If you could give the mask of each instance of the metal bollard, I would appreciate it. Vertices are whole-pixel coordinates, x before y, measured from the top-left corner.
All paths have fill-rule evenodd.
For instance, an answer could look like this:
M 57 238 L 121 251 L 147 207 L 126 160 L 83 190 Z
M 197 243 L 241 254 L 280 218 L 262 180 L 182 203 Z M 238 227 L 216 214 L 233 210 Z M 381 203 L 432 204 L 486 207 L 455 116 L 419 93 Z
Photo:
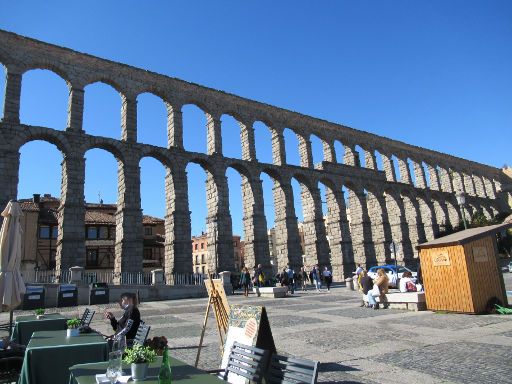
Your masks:
M 355 290 L 354 288 L 353 279 L 349 277 L 345 279 L 346 287 L 347 290 L 351 291 Z

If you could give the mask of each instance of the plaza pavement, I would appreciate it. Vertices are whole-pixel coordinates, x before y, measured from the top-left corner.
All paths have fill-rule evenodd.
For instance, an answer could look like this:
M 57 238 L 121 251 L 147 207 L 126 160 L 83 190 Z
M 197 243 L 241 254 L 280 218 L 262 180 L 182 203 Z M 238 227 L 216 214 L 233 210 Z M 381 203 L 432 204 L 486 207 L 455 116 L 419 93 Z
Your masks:
M 438 314 L 430 312 L 414 312 L 386 309 L 376 310 L 360 308 L 360 296 L 355 292 L 348 291 L 343 287 L 337 287 L 328 292 L 306 292 L 282 299 L 270 299 L 251 296 L 247 299 L 241 295 L 229 296 L 230 304 L 266 305 L 276 346 L 279 352 L 320 361 L 319 383 L 512 383 L 512 316 L 498 315 L 488 315 Z M 207 299 L 180 300 L 142 303 L 140 308 L 143 319 L 152 327 L 150 337 L 163 335 L 168 338 L 172 354 L 190 364 L 194 364 Z M 209 320 L 200 362 L 200 368 L 217 368 L 221 357 L 213 314 Z M 121 311 L 113 305 L 107 306 L 92 306 L 97 312 L 91 326 L 104 333 L 113 333 L 102 315 L 104 308 L 111 307 L 117 316 Z M 506 288 L 512 291 L 512 273 L 505 273 Z M 72 314 L 76 309 L 51 309 Z M 2 322 L 8 318 L 3 312 L 0 316 Z

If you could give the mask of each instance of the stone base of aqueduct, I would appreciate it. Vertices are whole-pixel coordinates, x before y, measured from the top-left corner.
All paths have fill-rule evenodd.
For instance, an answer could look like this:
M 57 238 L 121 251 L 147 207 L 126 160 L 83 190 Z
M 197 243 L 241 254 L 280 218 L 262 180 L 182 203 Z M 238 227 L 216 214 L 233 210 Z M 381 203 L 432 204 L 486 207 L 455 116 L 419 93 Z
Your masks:
M 509 209 L 506 202 L 510 194 L 510 181 L 500 169 L 400 142 L 136 68 L 102 59 L 0 30 L 0 62 L 6 67 L 6 84 L 2 119 L 0 123 L 0 206 L 17 197 L 20 148 L 31 140 L 44 140 L 56 145 L 63 155 L 57 258 L 57 270 L 64 270 L 75 265 L 85 265 L 84 204 L 85 152 L 92 148 L 102 148 L 112 153 L 118 161 L 118 204 L 116 219 L 115 272 L 133 272 L 142 270 L 142 214 L 140 200 L 140 160 L 145 157 L 154 157 L 166 167 L 165 272 L 192 272 L 191 231 L 186 168 L 189 162 L 199 163 L 207 173 L 207 204 L 208 262 L 213 270 L 217 250 L 219 270 L 233 269 L 232 228 L 225 169 L 232 167 L 242 175 L 245 264 L 250 266 L 260 263 L 269 268 L 270 257 L 260 175 L 264 172 L 273 179 L 277 260 L 279 269 L 288 264 L 298 268 L 303 262 L 291 183 L 292 177 L 300 182 L 303 207 L 306 264 L 331 265 L 337 279 L 350 275 L 356 263 L 367 264 L 383 263 L 390 260 L 389 245 L 393 240 L 402 244 L 399 260 L 407 264 L 414 261 L 416 244 L 436 237 L 442 225 L 458 226 L 462 216 L 454 192 L 466 192 L 466 218 L 479 211 L 489 217 Z M 20 124 L 20 99 L 23 74 L 32 69 L 49 69 L 65 79 L 69 88 L 67 129 L 63 130 Z M 112 85 L 122 96 L 121 140 L 89 135 L 82 128 L 85 85 L 100 81 Z M 137 143 L 137 94 L 152 92 L 166 103 L 168 114 L 168 144 L 166 148 Z M 182 107 L 188 104 L 197 105 L 206 113 L 208 154 L 188 152 L 183 147 Z M 222 156 L 221 116 L 228 113 L 239 122 L 242 147 L 242 160 Z M 257 162 L 253 123 L 262 121 L 272 132 L 273 164 Z M 297 134 L 301 166 L 287 165 L 283 132 L 286 127 Z M 313 164 L 310 137 L 315 134 L 322 141 L 324 158 L 321 163 Z M 326 186 L 327 219 L 323 217 L 319 183 Z M 334 141 L 340 141 L 344 147 L 343 164 L 336 162 Z M 377 170 L 377 156 L 381 157 L 383 170 Z M 356 145 L 363 149 L 364 159 L 356 149 Z

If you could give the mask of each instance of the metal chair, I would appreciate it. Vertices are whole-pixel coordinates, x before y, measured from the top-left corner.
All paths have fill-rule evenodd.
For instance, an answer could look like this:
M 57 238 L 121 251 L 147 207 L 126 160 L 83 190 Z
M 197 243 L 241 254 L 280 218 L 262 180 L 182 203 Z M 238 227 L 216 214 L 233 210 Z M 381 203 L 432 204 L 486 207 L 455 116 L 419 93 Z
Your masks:
M 270 360 L 269 368 L 266 377 L 266 383 L 273 384 L 316 384 L 318 375 L 318 362 L 309 360 L 283 356 L 277 354 L 273 354 Z
M 147 326 L 143 321 L 141 321 L 137 330 L 137 332 L 133 341 L 133 344 L 145 345 L 144 344 L 149 334 L 151 328 L 148 324 Z
M 225 381 L 230 382 L 230 376 L 232 375 L 248 379 L 250 383 L 262 383 L 269 361 L 270 351 L 234 342 L 228 360 L 227 367 L 223 370 L 217 371 L 220 373 L 219 377 Z
M 8 383 L 17 382 L 21 371 L 24 357 L 24 353 L 15 352 L 8 350 L 0 352 L 0 383 Z
M 80 321 L 80 325 L 83 326 L 89 326 L 95 313 L 95 311 L 92 311 L 87 308 L 86 308 Z

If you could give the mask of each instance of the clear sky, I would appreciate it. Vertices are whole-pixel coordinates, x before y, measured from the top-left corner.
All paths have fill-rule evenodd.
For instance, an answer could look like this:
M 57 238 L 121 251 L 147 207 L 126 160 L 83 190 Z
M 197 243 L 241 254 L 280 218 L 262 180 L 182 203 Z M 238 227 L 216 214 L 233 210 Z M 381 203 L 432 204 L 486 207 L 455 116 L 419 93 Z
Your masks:
M 0 28 L 38 39 L 200 84 L 388 137 L 499 167 L 512 161 L 512 1 L 297 1 L 87 1 L 50 1 L 0 0 Z M 21 112 L 22 122 L 63 129 L 66 123 L 67 87 L 63 80 L 48 71 L 35 70 L 24 75 Z M 32 142 L 21 148 L 19 198 L 38 193 L 60 194 L 60 172 L 61 154 L 50 144 Z M 118 138 L 120 134 L 120 97 L 112 88 L 101 83 L 86 87 L 84 129 L 90 133 Z M 98 202 L 98 191 L 105 202 L 115 202 L 117 197 L 117 162 L 111 155 L 101 150 L 92 150 L 86 154 L 86 200 Z M 159 98 L 143 94 L 138 100 L 139 141 L 165 146 L 165 109 Z M 164 217 L 164 170 L 156 160 L 145 159 L 141 161 L 142 205 L 145 213 Z M 204 173 L 199 166 L 188 166 L 193 233 L 203 230 L 206 213 Z M 197 108 L 185 107 L 185 148 L 205 152 L 204 116 Z M 240 177 L 233 169 L 228 172 L 234 233 L 242 234 Z M 223 137 L 226 156 L 240 157 L 239 131 L 233 119 L 223 117 Z M 261 161 L 270 162 L 269 132 L 263 127 L 256 127 L 257 155 Z M 272 182 L 266 175 L 263 179 L 266 212 L 269 226 L 273 224 Z M 285 136 L 289 163 L 298 164 L 297 140 L 287 132 Z M 301 216 L 299 183 L 294 182 L 297 216 Z M 315 162 L 322 156 L 319 143 L 313 142 Z M 0 89 L 4 89 L 4 76 L 0 76 Z

